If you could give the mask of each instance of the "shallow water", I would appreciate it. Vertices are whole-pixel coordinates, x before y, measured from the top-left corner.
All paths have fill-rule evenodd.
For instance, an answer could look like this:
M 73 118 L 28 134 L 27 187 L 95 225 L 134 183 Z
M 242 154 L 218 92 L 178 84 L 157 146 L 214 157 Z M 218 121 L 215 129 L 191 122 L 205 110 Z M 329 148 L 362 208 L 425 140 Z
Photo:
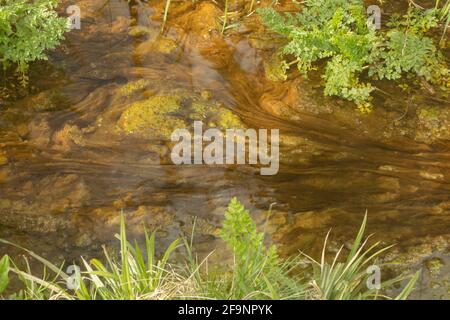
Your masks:
M 183 2 L 174 2 L 164 33 L 160 35 L 163 2 L 151 1 L 131 8 L 126 1 L 78 1 L 82 11 L 82 29 L 70 32 L 62 47 L 51 54 L 50 62 L 36 65 L 31 72 L 32 93 L 19 101 L 0 107 L 0 149 L 7 161 L 0 168 L 0 237 L 9 239 L 53 259 L 74 259 L 81 253 L 96 252 L 100 245 L 109 241 L 118 228 L 118 215 L 122 211 L 127 214 L 131 231 L 138 235 L 141 222 L 161 227 L 161 239 L 170 241 L 181 232 L 190 232 L 193 218 L 198 216 L 196 241 L 199 250 L 210 251 L 218 244 L 216 234 L 230 197 L 237 196 L 251 211 L 261 226 L 265 220 L 269 206 L 274 205 L 267 224 L 273 241 L 277 242 L 285 255 L 302 250 L 315 255 L 320 249 L 326 232 L 333 227 L 333 241 L 349 241 L 356 232 L 365 212 L 369 214 L 369 231 L 385 244 L 398 243 L 397 252 L 409 252 L 415 248 L 423 248 L 425 258 L 437 252 L 446 252 L 450 231 L 450 143 L 445 122 L 438 140 L 428 136 L 428 127 L 418 129 L 417 114 L 421 107 L 431 106 L 449 110 L 450 102 L 432 97 L 425 92 L 404 93 L 390 84 L 379 84 L 384 91 L 376 96 L 374 112 L 369 115 L 358 114 L 351 105 L 333 99 L 323 98 L 316 77 L 306 80 L 293 73 L 285 83 L 266 80 L 263 61 L 268 61 L 279 39 L 267 39 L 255 17 L 245 18 L 245 23 L 222 38 L 216 30 L 204 31 L 214 21 L 212 4 Z M 174 166 L 168 159 L 170 143 L 156 136 L 128 135 L 117 129 L 119 118 L 129 104 L 152 96 L 176 92 L 197 97 L 207 92 L 210 99 L 239 116 L 248 128 L 275 128 L 281 131 L 281 171 L 275 176 L 260 177 L 258 168 L 250 166 Z M 148 80 L 146 89 L 126 97 L 118 94 L 123 86 L 140 79 Z M 133 26 L 148 27 L 139 37 L 128 35 Z M 12 248 L 1 247 L 2 251 L 17 254 Z

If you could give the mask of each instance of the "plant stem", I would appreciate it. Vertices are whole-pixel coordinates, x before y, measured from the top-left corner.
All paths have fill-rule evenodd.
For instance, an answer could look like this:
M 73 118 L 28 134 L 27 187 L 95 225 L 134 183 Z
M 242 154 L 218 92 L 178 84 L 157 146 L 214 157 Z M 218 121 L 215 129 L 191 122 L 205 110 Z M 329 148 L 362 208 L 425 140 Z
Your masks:
M 222 30 L 221 34 L 223 35 L 225 31 L 227 23 L 228 15 L 228 2 L 230 1 L 226 0 L 225 3 L 225 7 L 224 18 Z
M 169 10 L 171 2 L 171 0 L 166 0 L 166 4 L 164 13 L 163 22 L 161 29 L 161 32 L 163 32 L 165 27 L 165 25 L 167 21 Z
M 250 5 L 249 12 L 250 14 L 253 10 L 254 4 L 255 4 L 255 0 L 252 0 Z

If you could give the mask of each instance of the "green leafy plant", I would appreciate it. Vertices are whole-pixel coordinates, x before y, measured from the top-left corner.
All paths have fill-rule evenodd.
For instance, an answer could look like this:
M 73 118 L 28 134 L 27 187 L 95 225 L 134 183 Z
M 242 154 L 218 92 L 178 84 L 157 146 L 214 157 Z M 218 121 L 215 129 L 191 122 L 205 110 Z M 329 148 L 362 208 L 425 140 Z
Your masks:
M 0 61 L 5 69 L 15 65 L 16 71 L 22 80 L 22 84 L 26 85 L 28 79 L 27 74 L 29 63 L 33 61 L 47 59 L 46 50 L 55 48 L 63 38 L 64 33 L 68 30 L 68 23 L 66 18 L 60 18 L 54 10 L 59 1 L 57 0 L 0 0 Z
M 7 287 L 9 283 L 9 257 L 6 255 L 1 258 L 0 260 L 0 295 L 4 292 Z
M 355 102 L 362 111 L 370 111 L 371 93 L 376 89 L 369 80 L 385 79 L 396 80 L 407 74 L 415 75 L 435 84 L 448 84 L 450 72 L 432 39 L 424 33 L 438 26 L 440 9 L 424 10 L 411 6 L 404 17 L 395 16 L 388 25 L 389 29 L 378 31 L 367 23 L 366 9 L 362 0 L 305 0 L 303 9 L 297 13 L 280 14 L 270 7 L 258 9 L 264 23 L 269 29 L 287 38 L 288 42 L 280 51 L 280 55 L 292 60 L 288 65 L 296 64 L 299 70 L 306 75 L 309 71 L 320 68 L 325 63 L 323 77 L 325 84 L 324 94 L 331 96 L 337 96 Z

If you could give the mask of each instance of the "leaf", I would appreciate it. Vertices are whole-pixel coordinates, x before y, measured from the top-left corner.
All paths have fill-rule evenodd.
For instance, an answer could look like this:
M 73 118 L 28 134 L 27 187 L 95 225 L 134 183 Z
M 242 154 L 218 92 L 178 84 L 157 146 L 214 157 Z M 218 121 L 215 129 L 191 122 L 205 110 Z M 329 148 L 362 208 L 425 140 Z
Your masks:
M 5 290 L 7 287 L 9 283 L 9 268 L 10 270 L 9 263 L 9 258 L 6 254 L 1 260 L 0 258 L 0 294 L 2 294 Z

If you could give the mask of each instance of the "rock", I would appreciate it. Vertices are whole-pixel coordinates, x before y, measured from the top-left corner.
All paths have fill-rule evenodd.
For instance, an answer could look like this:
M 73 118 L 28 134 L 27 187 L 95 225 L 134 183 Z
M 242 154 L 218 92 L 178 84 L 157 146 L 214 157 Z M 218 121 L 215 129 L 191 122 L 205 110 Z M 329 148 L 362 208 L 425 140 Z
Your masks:
M 175 40 L 167 38 L 160 36 L 159 35 L 156 39 L 152 39 L 144 42 L 139 45 L 136 49 L 136 54 L 141 57 L 145 58 L 146 56 L 150 55 L 155 52 L 165 54 L 169 54 L 178 48 L 178 46 Z
M 266 50 L 278 48 L 283 44 L 284 40 L 278 37 L 274 37 L 272 34 L 265 32 L 262 32 L 258 33 L 253 33 L 249 35 L 249 42 L 252 47 L 256 49 Z
M 143 225 L 153 229 L 170 225 L 173 222 L 174 214 L 170 212 L 164 207 L 140 205 L 135 211 L 123 210 L 125 217 L 128 230 L 133 233 L 141 233 Z M 111 228 L 117 229 L 120 224 L 120 211 L 112 207 L 94 209 L 94 214 L 105 221 L 105 225 Z
M 89 234 L 87 233 L 83 233 L 75 239 L 75 246 L 81 248 L 92 246 L 93 240 Z
M 193 12 L 180 18 L 179 23 L 183 32 L 186 32 L 186 40 L 184 43 L 186 47 L 193 51 L 198 52 L 207 60 L 212 63 L 214 69 L 218 69 L 226 67 L 233 59 L 234 49 L 229 46 L 221 34 L 222 27 L 218 17 L 223 16 L 223 11 L 211 2 L 201 2 Z
M 450 110 L 447 108 L 424 106 L 426 107 L 419 107 L 416 112 L 417 116 L 417 120 L 415 134 L 416 134 L 415 138 L 417 141 L 429 143 L 434 141 L 438 139 L 450 139 Z
M 288 68 L 286 62 L 276 53 L 275 52 L 268 60 L 264 61 L 263 66 L 264 64 L 265 75 L 268 80 L 273 81 L 286 81 L 287 79 L 286 69 Z
M 131 81 L 126 84 L 119 89 L 119 93 L 124 96 L 128 97 L 139 91 L 141 91 L 145 89 L 151 84 L 149 80 L 142 79 L 135 81 Z
M 44 91 L 40 93 L 25 100 L 24 104 L 33 109 L 40 112 L 44 112 L 62 110 L 68 108 L 71 104 L 70 100 L 65 96 L 57 89 L 50 90 Z
M 144 100 L 136 102 L 128 106 L 122 114 L 117 124 L 119 129 L 126 133 L 148 138 L 155 137 L 170 140 L 171 135 L 174 130 L 179 129 L 192 127 L 193 121 L 202 121 L 204 124 L 204 129 L 211 128 L 219 128 L 223 130 L 238 128 L 246 128 L 238 116 L 218 102 L 210 99 L 206 100 L 199 94 L 186 93 L 181 91 L 175 91 L 172 93 L 154 96 Z
M 179 97 L 175 96 L 163 95 L 165 96 L 155 96 L 145 100 L 136 102 L 128 106 L 121 116 L 118 122 L 118 128 L 128 134 L 134 134 L 143 137 L 160 137 L 169 140 L 172 133 L 175 129 L 185 128 L 187 125 L 184 121 L 175 116 L 174 113 L 179 112 L 181 108 L 181 101 Z
M 435 180 L 440 181 L 444 180 L 444 175 L 438 172 L 422 171 L 419 173 L 422 178 L 430 180 Z
M 0 169 L 0 184 L 6 182 L 8 178 L 8 170 Z
M 36 145 L 43 148 L 47 147 L 50 141 L 51 129 L 47 119 L 45 119 L 40 117 L 36 117 L 30 124 L 29 126 L 30 130 L 30 140 Z
M 152 34 L 152 29 L 149 28 L 144 26 L 131 26 L 128 31 L 128 35 L 132 37 L 140 37 Z
M 9 161 L 6 155 L 0 153 L 0 166 L 2 166 L 8 164 Z
M 74 145 L 81 146 L 85 146 L 84 137 L 83 139 L 83 134 L 79 128 L 75 125 L 66 124 L 63 128 L 54 134 L 52 138 L 52 142 L 54 143 L 53 148 L 57 150 L 60 150 L 64 152 L 68 152 L 72 147 Z
M 437 257 L 429 259 L 426 262 L 425 260 L 425 265 L 430 272 L 430 273 L 435 274 L 439 274 L 440 271 L 444 264 L 443 260 Z

